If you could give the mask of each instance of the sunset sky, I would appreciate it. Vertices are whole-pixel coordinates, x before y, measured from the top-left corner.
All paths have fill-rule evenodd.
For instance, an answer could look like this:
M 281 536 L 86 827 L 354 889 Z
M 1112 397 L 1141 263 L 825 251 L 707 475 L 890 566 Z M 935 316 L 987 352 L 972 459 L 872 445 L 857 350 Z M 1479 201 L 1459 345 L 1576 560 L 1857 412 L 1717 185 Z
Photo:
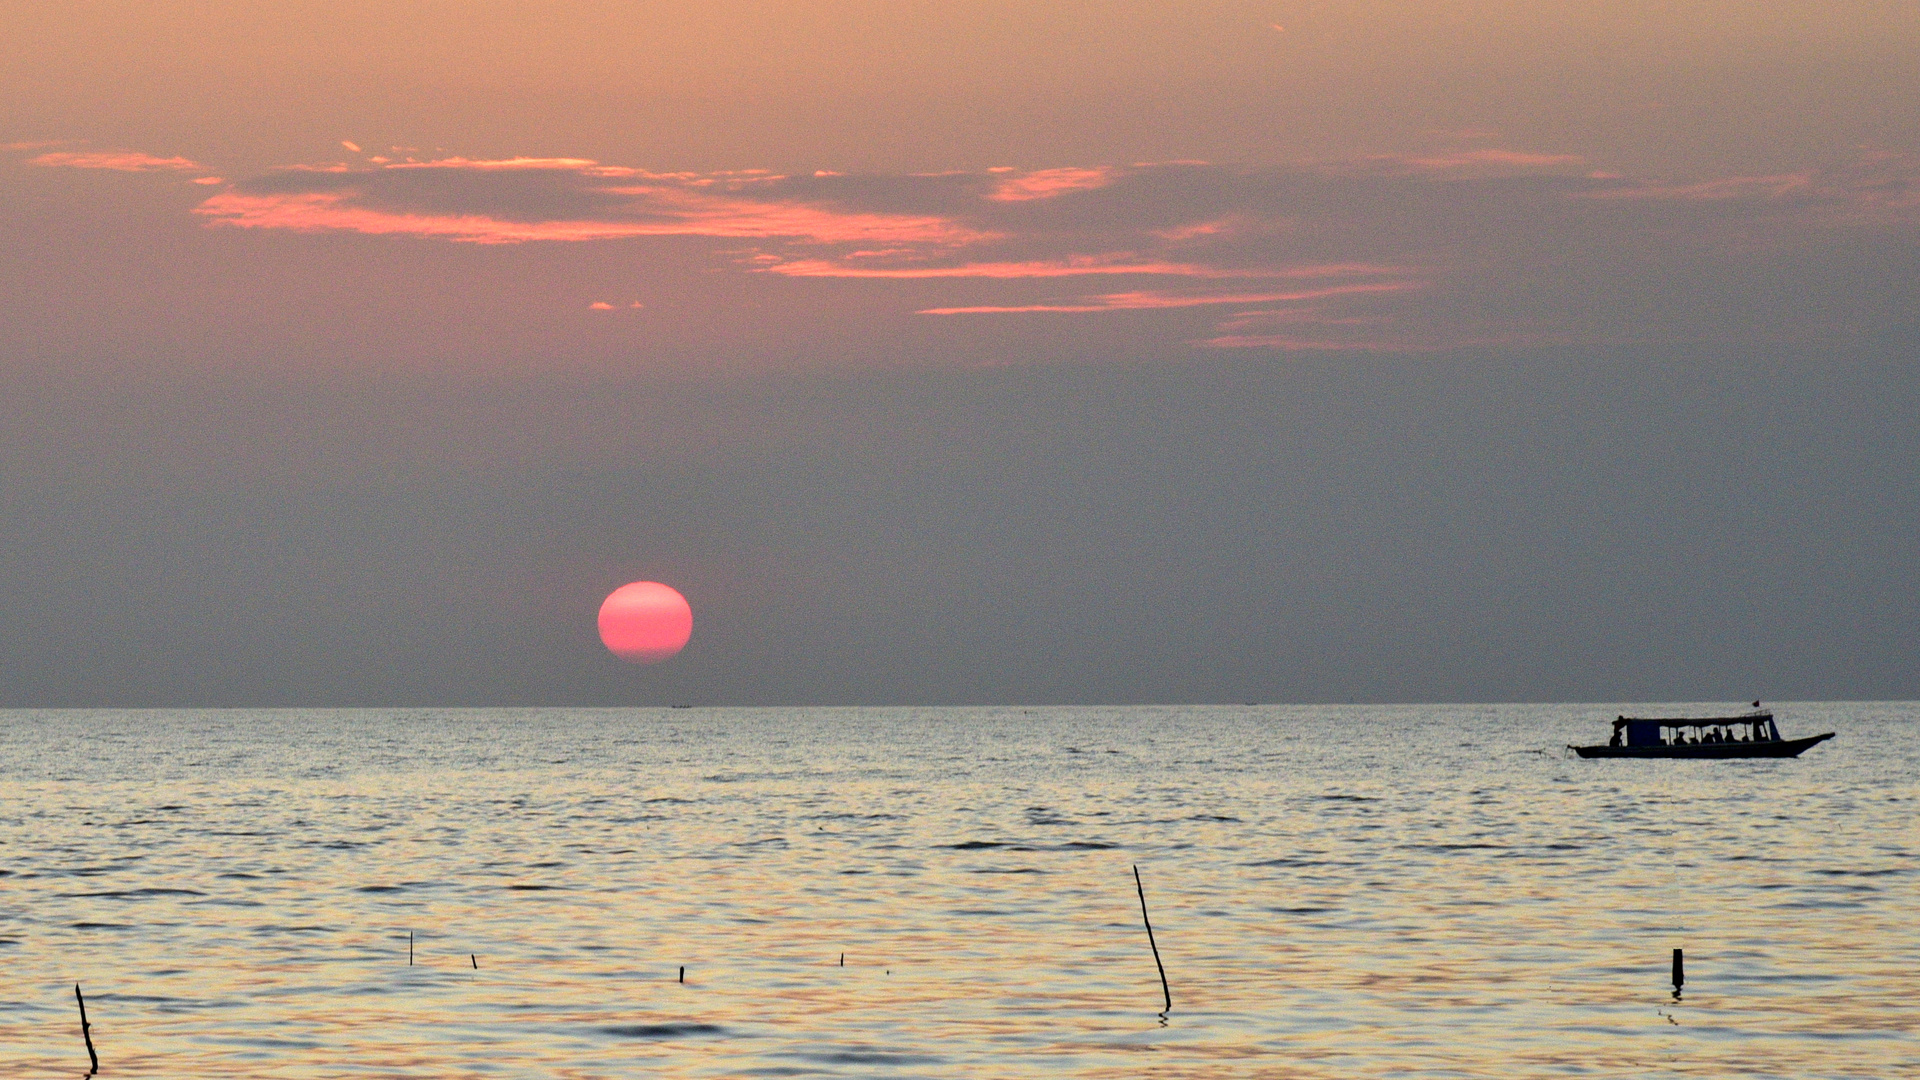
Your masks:
M 0 705 L 883 703 L 1904 697 L 1920 686 L 1920 7 L 1907 2 L 1065 2 L 335 3 L 0 3 L 0 268 Z M 636 579 L 669 583 L 694 607 L 687 651 L 641 669 L 599 646 L 594 615 L 607 592 Z

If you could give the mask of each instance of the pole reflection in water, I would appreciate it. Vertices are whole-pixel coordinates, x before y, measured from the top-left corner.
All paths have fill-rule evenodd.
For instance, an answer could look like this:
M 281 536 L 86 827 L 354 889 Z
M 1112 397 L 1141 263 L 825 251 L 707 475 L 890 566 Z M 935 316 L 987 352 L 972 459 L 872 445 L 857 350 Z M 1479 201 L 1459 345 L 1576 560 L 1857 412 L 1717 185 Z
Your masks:
M 1907 704 L 1782 705 L 1795 721 L 1843 733 L 1816 757 L 1784 761 L 1587 761 L 1531 751 L 1586 740 L 1619 706 L 1245 707 L 1095 709 L 122 712 L 0 713 L 0 1075 L 77 1073 L 72 984 L 83 983 L 115 1075 L 214 1078 L 824 1076 L 1224 1077 L 1897 1075 L 1915 1064 L 1920 927 L 1911 918 L 1919 715 Z M 1141 912 L 1116 884 L 1137 861 L 1156 879 L 1152 913 L 1173 930 L 1163 959 L 1184 985 L 1178 1024 L 1142 1009 Z M 1686 947 L 1710 959 L 1680 1027 L 1665 992 L 1649 1010 L 1648 951 L 1686 908 Z M 394 927 L 417 927 L 414 966 L 398 963 Z M 1672 828 L 1692 869 L 1675 895 Z

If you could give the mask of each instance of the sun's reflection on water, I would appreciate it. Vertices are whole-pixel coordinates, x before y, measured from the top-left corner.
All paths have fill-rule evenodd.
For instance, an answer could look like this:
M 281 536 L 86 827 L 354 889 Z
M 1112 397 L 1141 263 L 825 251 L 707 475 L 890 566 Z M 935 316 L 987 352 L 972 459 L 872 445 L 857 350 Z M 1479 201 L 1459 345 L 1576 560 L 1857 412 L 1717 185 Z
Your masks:
M 1920 932 L 1911 922 L 1915 712 L 1904 706 L 1826 706 L 1845 736 L 1798 763 L 1618 763 L 1481 749 L 1552 746 L 1586 734 L 1601 711 L 1574 707 L 952 711 L 10 714 L 0 736 L 0 1063 L 21 1076 L 85 1072 L 70 984 L 83 982 L 105 1075 L 226 1077 L 747 1075 L 1370 1076 L 1645 1075 L 1890 1075 L 1915 1063 L 1909 972 L 1920 966 Z M 1164 1010 L 1129 866 L 1140 864 L 1175 1005 Z M 1685 948 L 1685 990 L 1668 985 L 1672 949 Z M 73 745 L 109 747 L 76 765 Z

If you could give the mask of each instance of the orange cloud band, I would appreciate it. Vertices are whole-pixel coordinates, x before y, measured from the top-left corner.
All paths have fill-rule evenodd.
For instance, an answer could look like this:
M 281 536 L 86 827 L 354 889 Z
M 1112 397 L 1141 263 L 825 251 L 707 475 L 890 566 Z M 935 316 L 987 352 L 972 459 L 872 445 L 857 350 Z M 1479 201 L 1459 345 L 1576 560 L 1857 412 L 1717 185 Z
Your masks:
M 1014 202 L 1053 198 L 1067 193 L 1097 189 L 1110 185 L 1119 173 L 1110 167 L 1080 168 L 1067 167 L 1036 171 L 1004 180 L 986 198 L 1002 202 Z
M 1158 261 L 1126 261 L 1129 257 L 1117 255 L 1050 260 L 970 263 L 945 267 L 863 267 L 825 260 L 795 260 L 762 267 L 761 271 L 796 277 L 879 279 L 1020 279 L 1115 275 L 1149 275 L 1220 279 L 1251 278 L 1315 278 L 1396 274 L 1408 272 L 1405 267 L 1358 263 L 1321 264 L 1285 267 L 1222 268 L 1193 263 Z
M 215 225 L 303 232 L 344 231 L 373 235 L 407 235 L 481 244 L 514 244 L 535 241 L 583 241 L 652 236 L 700 236 L 734 238 L 793 238 L 819 243 L 907 243 L 953 245 L 976 242 L 990 236 L 939 217 L 844 211 L 806 203 L 768 203 L 701 197 L 655 189 L 621 189 L 640 198 L 634 209 L 649 216 L 630 220 L 578 220 L 512 221 L 480 214 L 436 214 L 379 209 L 355 203 L 352 191 L 256 195 L 232 190 L 209 198 L 194 210 Z
M 1421 282 L 1400 281 L 1396 282 L 1366 283 L 1284 292 L 1185 295 L 1146 291 L 1115 293 L 1089 297 L 1082 303 L 955 307 L 923 309 L 915 313 L 934 315 L 1024 313 L 1095 313 L 1116 311 L 1149 310 L 1248 303 L 1293 302 L 1355 294 L 1400 292 L 1423 287 Z
M 1235 334 L 1218 336 L 1190 343 L 1215 348 L 1246 348 L 1267 349 L 1286 352 L 1310 351 L 1383 352 L 1419 352 L 1434 351 L 1441 346 L 1408 344 L 1404 342 L 1383 340 L 1360 340 L 1348 341 L 1280 335 L 1246 335 Z
M 105 152 L 54 152 L 42 154 L 32 159 L 31 164 L 41 166 L 107 170 L 129 172 L 175 171 L 204 171 L 205 166 L 184 157 L 163 158 L 139 152 L 127 151 L 109 151 Z

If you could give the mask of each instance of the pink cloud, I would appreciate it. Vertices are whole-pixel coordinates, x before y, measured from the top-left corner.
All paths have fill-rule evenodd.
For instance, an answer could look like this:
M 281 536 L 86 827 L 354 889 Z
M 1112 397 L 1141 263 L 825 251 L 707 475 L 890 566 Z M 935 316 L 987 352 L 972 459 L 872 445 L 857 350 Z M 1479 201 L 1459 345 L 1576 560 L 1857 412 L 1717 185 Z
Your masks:
M 394 162 L 385 167 L 395 169 L 458 169 L 487 172 L 542 170 L 584 171 L 594 168 L 598 163 L 592 159 L 515 157 L 510 159 L 472 159 L 455 157 L 435 160 Z
M 1566 345 L 1580 339 L 1574 334 L 1531 331 L 1513 331 L 1487 334 L 1462 334 L 1434 333 L 1423 339 L 1408 336 L 1343 339 L 1328 337 L 1318 338 L 1284 334 L 1227 334 L 1191 342 L 1201 347 L 1266 349 L 1282 351 L 1353 351 L 1407 353 L 1428 353 L 1467 348 L 1529 348 Z
M 1568 175 L 1588 167 L 1587 160 L 1580 155 L 1541 153 L 1494 147 L 1450 148 L 1420 153 L 1387 153 L 1320 161 L 1313 167 L 1326 175 L 1415 175 L 1461 179 L 1531 174 Z
M 998 238 L 998 233 L 971 227 L 940 215 L 846 210 L 818 202 L 791 200 L 747 200 L 669 186 L 606 188 L 607 193 L 635 196 L 643 212 L 672 219 L 658 234 L 754 238 L 790 238 L 825 244 L 913 244 L 945 247 L 971 244 Z
M 41 166 L 107 170 L 130 172 L 173 171 L 203 171 L 205 166 L 183 157 L 162 158 L 136 151 L 107 151 L 103 152 L 56 152 L 43 154 L 31 160 L 32 164 Z
M 1219 279 L 1280 278 L 1317 278 L 1407 273 L 1407 268 L 1360 263 L 1321 264 L 1306 266 L 1223 268 L 1192 263 L 1161 261 L 1127 261 L 1135 256 L 1113 255 L 1037 261 L 968 263 L 954 266 L 863 267 L 825 260 L 796 260 L 756 268 L 767 272 L 797 277 L 888 279 L 1021 279 L 1116 275 L 1148 275 Z
M 935 315 L 1028 313 L 1093 313 L 1169 309 L 1219 305 L 1300 301 L 1355 294 L 1399 292 L 1422 287 L 1420 282 L 1401 281 L 1397 282 L 1363 283 L 1284 292 L 1209 294 L 1175 294 L 1151 291 L 1122 292 L 1089 297 L 1079 303 L 952 307 L 923 309 L 915 313 Z
M 1586 160 L 1578 155 L 1558 154 L 1545 154 L 1494 148 L 1488 148 L 1425 156 L 1416 156 L 1405 158 L 1409 163 L 1433 169 L 1451 169 L 1477 165 L 1500 165 L 1521 168 L 1548 168 L 1583 165 Z
M 1254 335 L 1230 334 L 1196 341 L 1191 344 L 1217 348 L 1252 348 L 1285 351 L 1341 351 L 1386 352 L 1433 351 L 1434 346 L 1410 346 L 1404 343 L 1385 340 L 1343 340 L 1271 334 Z
M 1743 199 L 1776 199 L 1799 193 L 1808 193 L 1814 191 L 1814 176 L 1810 171 L 1762 176 L 1721 178 L 1688 184 L 1643 183 L 1584 193 L 1582 197 L 1596 199 L 1642 199 L 1696 201 L 1713 201 Z
M 591 240 L 660 233 L 657 228 L 632 224 L 569 221 L 513 222 L 482 215 L 426 214 L 391 211 L 354 205 L 346 194 L 334 192 L 258 195 L 227 191 L 206 200 L 193 211 L 207 218 L 212 225 L 241 228 L 276 229 L 305 233 L 344 231 L 373 235 L 407 235 L 476 243 L 501 244 L 543 240 Z
M 1329 316 L 1316 306 L 1279 309 L 1256 309 L 1239 312 L 1218 324 L 1221 331 L 1250 331 L 1284 325 L 1347 326 L 1380 325 L 1393 321 L 1388 316 Z
M 937 216 L 844 211 L 811 203 L 747 201 L 659 187 L 604 189 L 633 197 L 634 218 L 515 221 L 482 214 L 456 214 L 390 210 L 358 203 L 352 191 L 258 194 L 230 191 L 211 197 L 194 210 L 215 225 L 301 232 L 345 231 L 373 235 L 405 235 L 484 244 L 513 244 L 534 241 L 583 241 L 652 236 L 696 236 L 763 239 L 786 238 L 821 243 L 911 243 L 953 246 L 985 239 L 988 235 Z
M 1825 169 L 1677 183 L 1598 176 L 1580 157 L 1470 145 L 1431 152 L 1262 169 L 1170 163 L 903 175 L 657 172 L 574 157 L 431 158 L 292 166 L 230 186 L 214 175 L 195 214 L 212 227 L 398 236 L 483 245 L 691 236 L 715 241 L 631 258 L 704 258 L 724 272 L 789 280 L 777 287 L 833 302 L 818 281 L 861 282 L 839 287 L 927 315 L 1141 312 L 1143 334 L 1212 321 L 1211 336 L 1187 344 L 1215 348 L 1407 350 L 1532 341 L 1501 334 L 1563 331 L 1589 339 L 1609 326 L 1611 296 L 1656 289 L 1635 311 L 1668 310 L 1674 328 L 1744 310 L 1755 286 L 1743 276 L 1755 250 L 1835 243 L 1833 225 L 1862 225 L 1907 238 L 1920 204 L 1920 162 L 1888 153 Z M 1722 276 L 1720 293 L 1680 299 L 1654 275 L 1623 271 L 1652 249 L 1689 266 L 1688 282 Z M 41 164 L 150 171 L 196 168 L 184 158 L 44 152 Z M 626 301 L 594 301 L 593 311 L 626 310 Z M 1580 265 L 1563 280 L 1552 277 L 1564 259 Z
M 1071 192 L 1091 190 L 1107 186 L 1116 179 L 1117 171 L 1110 168 L 1085 168 L 1063 167 L 1032 172 L 1002 180 L 986 198 L 997 201 L 1011 202 L 1053 198 Z
M 1813 211 L 1807 220 L 1831 223 L 1848 221 L 1852 211 L 1890 213 L 1899 218 L 1920 207 L 1920 156 L 1874 151 L 1851 163 L 1825 168 L 1752 176 L 1724 177 L 1686 183 L 1622 181 L 1606 188 L 1578 193 L 1581 198 L 1601 200 L 1648 200 L 1702 203 L 1744 202 L 1806 208 Z
M 1252 223 L 1241 217 L 1228 217 L 1208 220 L 1165 229 L 1154 230 L 1152 235 L 1164 240 L 1177 243 L 1199 239 L 1228 236 L 1255 228 L 1272 230 L 1277 223 L 1269 221 Z

